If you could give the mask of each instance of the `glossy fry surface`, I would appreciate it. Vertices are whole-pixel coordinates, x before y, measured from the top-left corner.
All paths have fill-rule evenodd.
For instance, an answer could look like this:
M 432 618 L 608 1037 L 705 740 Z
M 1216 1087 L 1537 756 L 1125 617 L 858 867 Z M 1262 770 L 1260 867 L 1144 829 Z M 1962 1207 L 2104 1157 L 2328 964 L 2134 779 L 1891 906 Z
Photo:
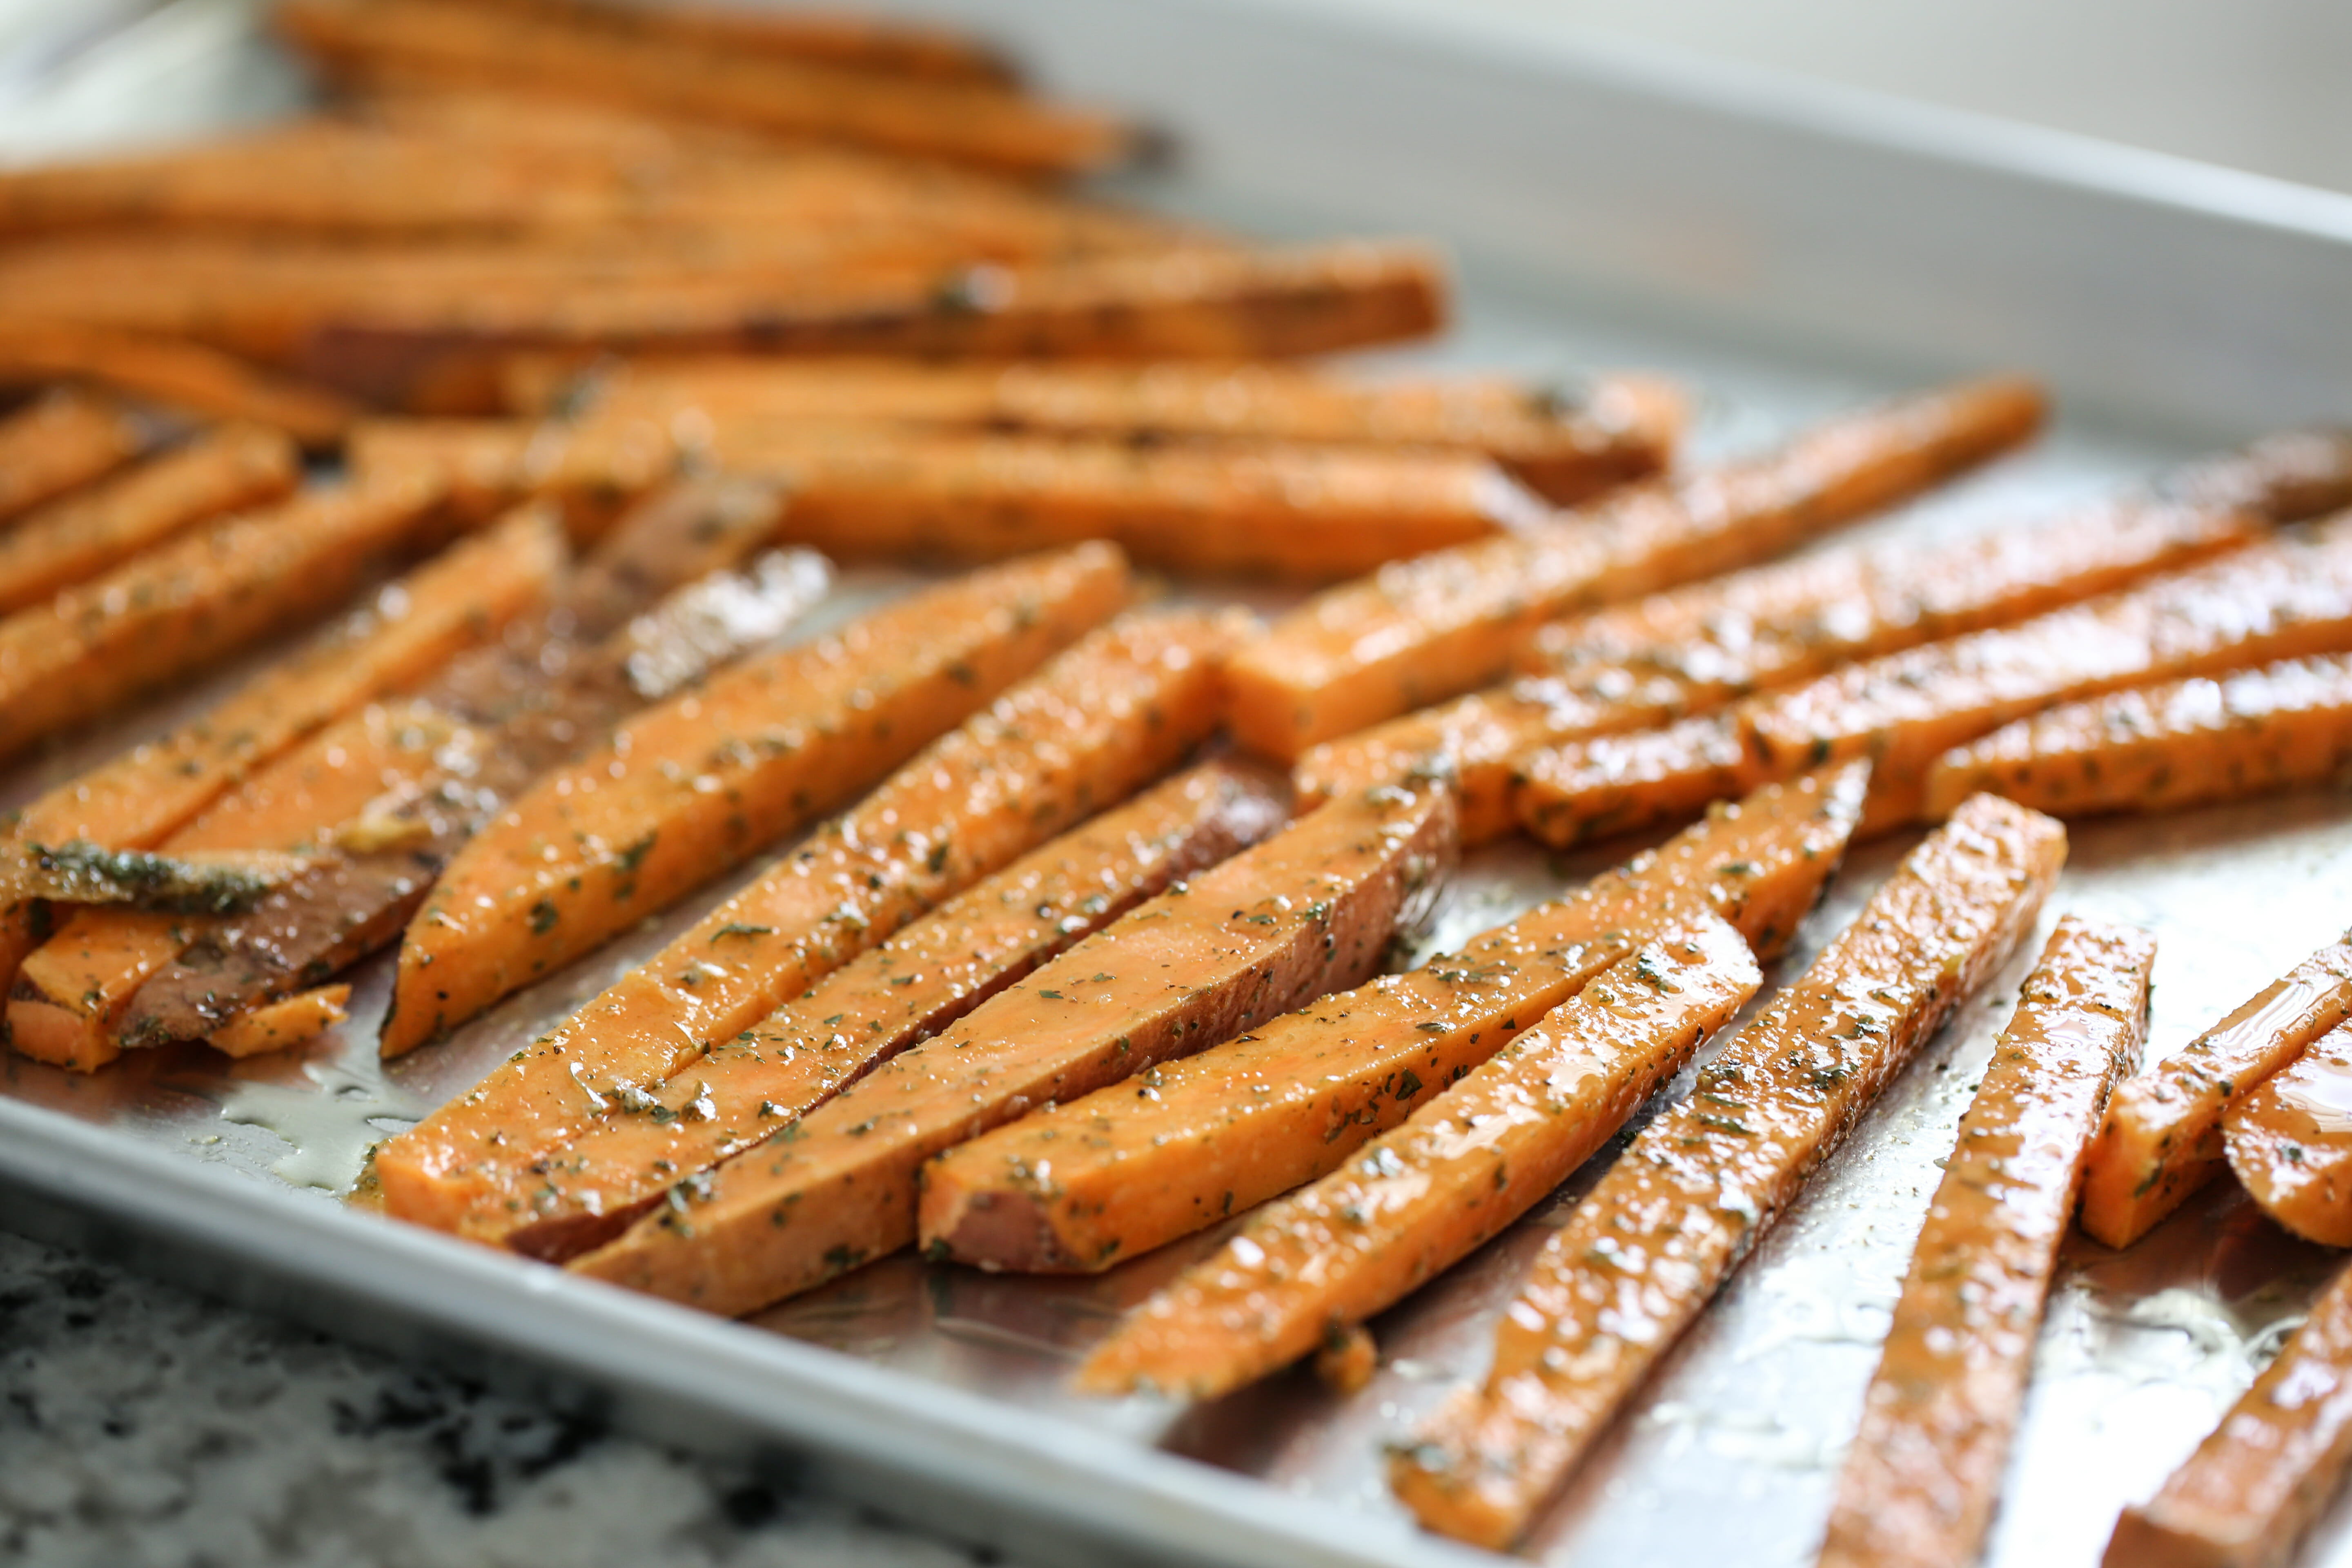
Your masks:
M 2352 1247 L 2352 1027 L 2339 1026 L 2315 1040 L 2285 1067 L 2259 1084 L 2223 1115 L 2223 1143 L 2231 1173 L 2265 1212 L 2289 1231 L 2328 1247 Z

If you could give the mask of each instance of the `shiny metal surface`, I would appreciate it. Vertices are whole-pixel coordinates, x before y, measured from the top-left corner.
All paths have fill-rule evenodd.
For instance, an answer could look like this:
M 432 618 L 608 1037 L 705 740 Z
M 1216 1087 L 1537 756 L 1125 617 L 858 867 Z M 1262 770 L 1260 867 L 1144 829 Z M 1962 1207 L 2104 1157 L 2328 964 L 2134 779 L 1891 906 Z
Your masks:
M 814 1452 L 885 1506 L 979 1537 L 1085 1562 L 1105 1548 L 1175 1561 L 1438 1563 L 1464 1559 L 1407 1526 L 1381 1482 L 1381 1447 L 1483 1365 L 1489 1325 L 1522 1267 L 1610 1156 L 1604 1154 L 1518 1226 L 1375 1323 L 1383 1365 L 1369 1390 L 1342 1400 L 1296 1372 L 1202 1408 L 1079 1399 L 1063 1389 L 1065 1373 L 1118 1314 L 1215 1239 L 1199 1237 L 1091 1280 L 1026 1280 L 890 1258 L 736 1327 L 341 1212 L 335 1203 L 371 1142 L 412 1121 L 696 919 L 755 866 L 503 1005 L 447 1044 L 385 1066 L 372 1051 L 390 975 L 381 959 L 359 972 L 351 1023 L 304 1052 L 232 1062 L 197 1046 L 136 1052 L 94 1078 L 0 1058 L 0 1222 L 73 1234 L 419 1353 L 472 1352 L 550 1371 L 649 1430 L 695 1442 Z M 1939 1161 L 2039 938 L 1890 1089 L 1608 1439 L 1529 1548 L 1549 1563 L 1807 1563 Z M 2067 1253 L 1990 1561 L 2001 1565 L 2095 1563 L 2117 1507 L 2151 1490 L 2274 1350 L 2334 1261 L 2277 1231 L 2231 1188 L 2211 1189 L 2126 1254 L 2077 1238 Z M 2151 1050 L 2170 1050 L 2352 920 L 2352 798 L 2316 792 L 2159 820 L 2083 824 L 2053 908 L 2149 925 L 2161 938 Z M 1640 363 L 1686 376 L 1702 393 L 1701 454 L 1750 447 L 1842 404 L 1901 384 L 1885 367 L 1816 360 L 1724 329 L 1605 310 L 1517 265 L 1488 267 L 1473 246 L 1464 322 L 1442 350 L 1412 357 L 1572 375 L 1585 368 Z M 2176 436 L 2063 425 L 2045 445 L 1863 532 L 1920 540 L 2029 519 L 2198 448 Z M 1414 956 L 1448 948 L 1630 853 L 1623 844 L 1563 859 L 1510 844 L 1472 857 L 1450 888 Z M 0 807 L 194 710 L 237 679 L 233 670 L 16 771 L 0 788 Z M 1842 925 L 1908 845 L 1908 837 L 1858 850 L 1779 973 L 1790 974 Z M 1147 193 L 1192 210 L 1281 223 L 1287 216 L 1172 175 Z M 843 616 L 914 580 L 907 574 L 846 574 L 826 613 Z M 2338 1511 L 2307 1560 L 2352 1562 L 2352 1529 Z M 1240 590 L 1229 595 L 1270 609 L 1280 596 Z

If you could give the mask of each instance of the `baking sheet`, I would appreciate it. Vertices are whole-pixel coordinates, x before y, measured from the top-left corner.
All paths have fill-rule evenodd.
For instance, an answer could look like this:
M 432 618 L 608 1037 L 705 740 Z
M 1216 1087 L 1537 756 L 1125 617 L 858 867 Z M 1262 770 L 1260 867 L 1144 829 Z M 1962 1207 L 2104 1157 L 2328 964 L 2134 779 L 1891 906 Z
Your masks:
M 1410 1531 L 1381 1485 L 1380 1447 L 1482 1365 L 1490 1321 L 1525 1264 L 1608 1154 L 1512 1231 L 1375 1324 L 1384 1364 L 1370 1389 L 1342 1401 L 1295 1373 L 1204 1407 L 1076 1399 L 1061 1384 L 1075 1358 L 1128 1307 L 1216 1238 L 1199 1237 L 1093 1280 L 1023 1280 L 891 1258 L 735 1328 L 342 1213 L 334 1203 L 369 1142 L 404 1126 L 644 957 L 752 874 L 755 866 L 505 1004 L 444 1047 L 379 1065 L 370 1046 L 390 978 L 382 960 L 359 973 L 352 1023 L 302 1054 L 233 1063 L 195 1046 L 138 1053 L 88 1079 L 5 1058 L 0 1103 L 0 1221 L 57 1225 L 58 1194 L 117 1241 L 163 1231 L 215 1261 L 253 1258 L 292 1283 L 281 1304 L 325 1318 L 353 1299 L 584 1378 L 672 1436 L 733 1444 L 769 1439 L 848 1456 L 852 1481 L 916 1517 L 1037 1550 L 1089 1539 L 1023 1532 L 1022 1515 L 1155 1554 L 1228 1561 L 1439 1562 L 1458 1554 Z M 1808 1562 L 1910 1247 L 1958 1117 L 2039 937 L 1885 1094 L 1604 1444 L 1528 1550 L 1559 1563 Z M 1990 1561 L 2002 1564 L 2095 1562 L 2117 1507 L 2151 1490 L 2273 1351 L 2330 1266 L 2224 1188 L 2207 1193 L 2128 1254 L 2073 1242 L 2042 1342 L 2039 1372 Z M 2352 800 L 2317 792 L 2154 821 L 2083 825 L 2053 908 L 2146 923 L 2161 937 L 2152 1044 L 2169 1049 L 2352 921 Z M 1667 369 L 1701 390 L 1700 456 L 1746 449 L 1930 367 L 1809 357 L 1775 340 L 1597 300 L 1515 259 L 1472 255 L 1459 330 L 1440 348 L 1380 359 L 1507 366 L 1565 378 L 1618 363 Z M 2042 447 L 1854 535 L 1928 539 L 2032 519 L 2206 445 L 2155 426 L 2063 425 Z M 1469 858 L 1415 954 L 1445 949 L 1617 860 L 1633 844 L 1561 858 L 1510 844 Z M 234 670 L 16 772 L 0 789 L 3 806 L 191 712 L 239 679 Z M 1911 840 L 1859 850 L 1779 973 L 1791 975 L 1852 914 Z M 1269 227 L 1298 226 L 1298 212 L 1194 176 L 1148 187 L 1168 205 Z M 851 573 L 826 613 L 839 616 L 918 580 L 908 573 Z M 2338 1513 L 2308 1561 L 2352 1561 L 2352 1530 Z M 22 1105 L 101 1131 L 96 1142 L 15 1113 Z M 1005 1517 L 988 1521 L 962 1505 L 992 1492 Z M 235 1220 L 193 1244 L 199 1212 Z

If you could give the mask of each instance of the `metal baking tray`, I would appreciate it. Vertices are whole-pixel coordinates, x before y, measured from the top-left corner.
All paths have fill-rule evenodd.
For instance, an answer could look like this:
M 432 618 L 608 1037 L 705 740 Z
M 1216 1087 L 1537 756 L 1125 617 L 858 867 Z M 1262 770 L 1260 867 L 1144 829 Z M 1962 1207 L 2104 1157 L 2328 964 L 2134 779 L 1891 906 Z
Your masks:
M 2187 455 L 2282 424 L 2344 415 L 2352 397 L 2352 200 L 2186 163 L 1524 28 L 1355 0 L 937 0 L 908 7 L 996 34 L 1061 89 L 1137 108 L 1174 133 L 1184 154 L 1123 194 L 1270 232 L 1393 231 L 1438 235 L 1464 262 L 1462 321 L 1444 342 L 1403 357 L 1571 376 L 1600 365 L 1654 365 L 1701 388 L 1700 455 L 1750 447 L 1852 400 L 1957 371 L 2016 364 L 2048 375 L 2068 414 L 2042 446 L 1864 531 L 1922 540 L 2034 517 Z M 138 1053 L 89 1079 L 8 1058 L 0 1068 L 0 1225 L 84 1246 L 357 1339 L 538 1390 L 661 1439 L 796 1461 L 891 1513 L 1038 1561 L 1434 1565 L 1480 1557 L 1413 1531 L 1381 1485 L 1379 1449 L 1483 1363 L 1492 1314 L 1607 1152 L 1516 1228 L 1374 1324 L 1384 1363 L 1367 1392 L 1340 1400 L 1296 1373 L 1204 1407 L 1078 1400 L 1062 1388 L 1076 1356 L 1130 1304 L 1214 1239 L 1198 1237 L 1093 1280 L 1028 1280 L 889 1259 L 741 1323 L 721 1321 L 341 1208 L 365 1144 L 408 1123 L 697 916 L 739 877 L 502 1005 L 447 1046 L 380 1067 L 370 1046 L 388 980 L 381 963 L 362 973 L 352 1024 L 304 1054 L 230 1063 L 197 1047 Z M 1558 1563 L 1807 1563 L 1940 1159 L 2037 941 L 1895 1082 L 1619 1424 L 1527 1551 Z M 2070 1243 L 1989 1561 L 1998 1564 L 2093 1563 L 2118 1507 L 2150 1491 L 2252 1376 L 2332 1267 L 2220 1185 L 2126 1254 Z M 2352 920 L 2352 799 L 2315 793 L 2159 819 L 2083 825 L 2053 907 L 2135 921 L 2161 934 L 2153 1046 L 2169 1049 Z M 147 34 L 85 55 L 65 130 L 31 98 L 0 101 L 0 152 L 168 133 L 288 93 L 231 0 L 179 0 Z M 1634 845 L 1561 859 L 1507 844 L 1470 858 L 1418 946 L 1444 949 L 1616 860 Z M 235 671 L 21 769 L 0 787 L 0 806 L 160 727 L 233 682 Z M 1779 973 L 1790 975 L 1853 914 L 1906 840 L 1858 850 Z M 2326 1522 L 2307 1560 L 2352 1562 L 2352 1515 Z M 912 579 L 863 573 L 845 577 L 837 613 Z M 108 80 L 162 108 L 142 121 Z

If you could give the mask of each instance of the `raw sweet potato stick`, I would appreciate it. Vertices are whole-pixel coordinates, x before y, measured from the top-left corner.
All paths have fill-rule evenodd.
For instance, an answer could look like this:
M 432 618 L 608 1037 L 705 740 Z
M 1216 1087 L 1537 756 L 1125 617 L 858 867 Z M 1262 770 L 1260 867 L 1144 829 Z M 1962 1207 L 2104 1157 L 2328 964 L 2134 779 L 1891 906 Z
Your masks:
M 2281 1226 L 2299 1236 L 2332 1247 L 2352 1246 L 2352 1028 L 2340 1026 L 2316 1039 L 2278 1072 L 2264 1079 L 2223 1115 L 2223 1142 L 2231 1170 L 2251 1196 Z
M 144 442 L 129 413 L 110 400 L 70 391 L 51 392 L 0 421 L 0 522 L 11 519 L 102 476 L 136 456 Z

